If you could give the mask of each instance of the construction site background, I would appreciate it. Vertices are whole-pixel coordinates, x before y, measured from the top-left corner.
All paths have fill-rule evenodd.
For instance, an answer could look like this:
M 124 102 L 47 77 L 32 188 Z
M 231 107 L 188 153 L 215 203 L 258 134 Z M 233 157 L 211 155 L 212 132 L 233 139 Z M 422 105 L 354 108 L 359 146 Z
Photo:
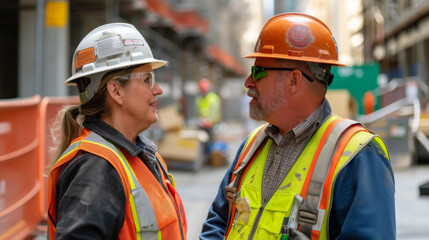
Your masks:
M 159 98 L 159 122 L 143 133 L 155 142 L 176 177 L 189 219 L 189 239 L 196 239 L 209 206 L 217 191 L 217 186 L 241 141 L 252 128 L 263 123 L 250 120 L 246 114 L 248 106 L 243 84 L 253 62 L 240 57 L 252 50 L 262 25 L 270 17 L 281 12 L 304 12 L 318 17 L 330 27 L 337 40 L 340 59 L 347 67 L 333 69 L 334 81 L 327 94 L 334 111 L 341 116 L 358 120 L 386 140 L 395 174 L 396 189 L 397 239 L 429 239 L 429 197 L 429 139 L 429 2 L 422 0 L 256 0 L 32 0 L 0 2 L 0 34 L 7 37 L 0 38 L 0 151 L 0 240 L 33 238 L 46 239 L 46 200 L 45 173 L 55 147 L 51 132 L 58 110 L 69 104 L 78 104 L 77 91 L 62 84 L 70 75 L 70 60 L 79 41 L 93 28 L 109 22 L 127 22 L 133 24 L 145 37 L 157 58 L 169 60 L 168 67 L 156 71 L 156 78 L 165 93 Z M 198 93 L 197 80 L 207 77 L 222 100 L 222 122 L 215 127 L 215 142 L 209 154 L 202 148 L 206 137 L 198 128 L 194 103 Z

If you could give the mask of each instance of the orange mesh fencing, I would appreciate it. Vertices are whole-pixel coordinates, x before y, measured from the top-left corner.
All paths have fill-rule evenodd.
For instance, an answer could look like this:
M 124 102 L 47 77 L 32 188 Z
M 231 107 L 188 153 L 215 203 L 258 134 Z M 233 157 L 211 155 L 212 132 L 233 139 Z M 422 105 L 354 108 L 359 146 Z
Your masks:
M 46 174 L 49 163 L 53 160 L 55 147 L 53 136 L 60 140 L 59 131 L 51 133 L 51 129 L 59 128 L 58 112 L 65 106 L 79 104 L 79 97 L 44 97 L 42 100 L 40 96 L 36 95 L 34 97 L 22 99 L 0 100 L 0 240 L 13 239 L 23 239 L 31 234 L 36 228 L 40 222 L 46 220 L 47 205 L 46 194 Z

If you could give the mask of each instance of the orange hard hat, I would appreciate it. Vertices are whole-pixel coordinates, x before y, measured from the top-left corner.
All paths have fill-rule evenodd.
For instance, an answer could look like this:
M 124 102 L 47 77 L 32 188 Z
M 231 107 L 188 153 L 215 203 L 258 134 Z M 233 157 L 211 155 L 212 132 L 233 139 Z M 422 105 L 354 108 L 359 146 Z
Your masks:
M 337 66 L 346 66 L 338 61 L 338 53 L 337 44 L 329 28 L 321 21 L 315 17 L 300 13 L 283 13 L 275 16 L 268 20 L 261 31 L 253 53 L 244 56 L 244 58 L 254 58 L 259 57 L 285 59 L 318 63 L 324 63 Z
M 200 91 L 205 92 L 210 91 L 211 87 L 211 84 L 209 80 L 205 78 L 201 78 L 199 81 L 198 85 L 200 90 Z

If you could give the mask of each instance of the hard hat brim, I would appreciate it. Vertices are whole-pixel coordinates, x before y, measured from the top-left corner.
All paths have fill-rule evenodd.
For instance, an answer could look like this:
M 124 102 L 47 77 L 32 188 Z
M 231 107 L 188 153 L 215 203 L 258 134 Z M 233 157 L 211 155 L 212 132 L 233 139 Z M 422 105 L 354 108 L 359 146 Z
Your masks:
M 286 56 L 283 54 L 276 54 L 256 53 L 252 53 L 241 57 L 244 58 L 271 58 L 282 59 L 298 61 L 310 62 L 323 63 L 332 65 L 340 67 L 342 67 L 346 66 L 346 65 L 334 60 L 316 58 L 306 57 Z
M 92 70 L 85 72 L 80 72 L 75 74 L 69 78 L 63 83 L 68 86 L 72 86 L 76 85 L 75 79 L 76 80 L 83 77 L 84 77 L 99 73 L 108 72 L 120 69 L 143 64 L 149 63 L 152 65 L 152 69 L 156 69 L 161 67 L 167 64 L 167 61 L 155 59 L 156 58 L 147 58 L 140 61 L 135 61 L 130 64 L 130 62 L 126 62 L 122 64 L 118 64 L 118 65 L 114 67 L 110 66 L 98 67 L 93 70 Z

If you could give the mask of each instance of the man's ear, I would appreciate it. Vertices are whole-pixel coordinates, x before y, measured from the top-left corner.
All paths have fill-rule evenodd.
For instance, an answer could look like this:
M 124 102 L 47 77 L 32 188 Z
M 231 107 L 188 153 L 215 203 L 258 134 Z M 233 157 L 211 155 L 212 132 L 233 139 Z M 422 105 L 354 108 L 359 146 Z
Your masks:
M 123 98 L 122 100 L 124 93 L 122 88 L 117 82 L 113 81 L 111 81 L 107 83 L 107 91 L 112 100 L 118 104 L 121 105 L 123 104 Z
M 290 74 L 290 80 L 288 81 L 289 89 L 290 93 L 293 94 L 297 92 L 301 85 L 303 77 L 302 73 L 300 70 L 294 69 Z

